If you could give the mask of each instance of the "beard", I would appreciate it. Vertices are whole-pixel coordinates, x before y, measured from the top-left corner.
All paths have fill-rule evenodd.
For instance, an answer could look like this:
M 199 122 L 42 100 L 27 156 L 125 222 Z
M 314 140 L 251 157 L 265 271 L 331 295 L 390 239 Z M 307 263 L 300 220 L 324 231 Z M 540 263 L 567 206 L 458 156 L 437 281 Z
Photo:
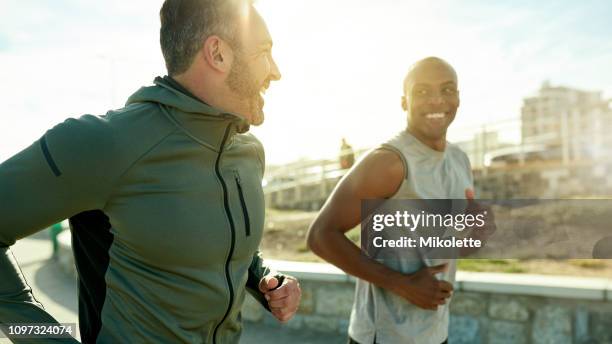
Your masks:
M 259 125 L 263 123 L 264 119 L 263 107 L 264 101 L 260 94 L 263 87 L 264 86 L 259 84 L 249 68 L 248 64 L 242 56 L 241 54 L 236 54 L 229 73 L 226 82 L 231 91 L 237 94 L 240 100 L 240 108 L 247 112 L 241 115 L 244 115 L 250 119 L 250 124 Z

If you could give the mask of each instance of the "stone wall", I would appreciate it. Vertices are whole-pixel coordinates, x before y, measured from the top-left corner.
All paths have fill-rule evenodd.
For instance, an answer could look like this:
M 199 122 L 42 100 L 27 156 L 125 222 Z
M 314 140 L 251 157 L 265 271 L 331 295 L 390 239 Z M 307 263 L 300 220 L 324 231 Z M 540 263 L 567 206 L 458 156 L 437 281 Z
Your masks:
M 451 304 L 450 343 L 549 343 L 612 344 L 612 279 L 576 278 L 572 277 L 492 273 L 477 273 L 459 271 L 457 275 L 454 294 Z M 354 289 L 354 279 L 331 265 L 326 264 L 280 261 L 270 260 L 270 264 L 278 270 L 299 278 L 303 292 L 301 305 L 298 314 L 285 325 L 281 325 L 251 297 L 247 296 L 242 313 L 244 321 L 270 324 L 308 331 L 320 331 L 336 337 L 346 337 L 349 317 L 353 301 Z M 59 262 L 67 273 L 75 275 L 69 232 L 65 230 L 59 237 Z
M 546 297 L 522 296 L 491 293 L 467 292 L 458 292 L 451 303 L 451 335 L 453 343 L 612 343 L 612 303 L 587 300 L 580 301 Z
M 456 290 L 451 305 L 450 343 L 612 343 L 612 280 L 546 276 L 458 272 Z M 285 325 L 281 325 L 249 296 L 243 308 L 243 319 L 252 322 L 261 322 L 311 331 L 321 331 L 333 336 L 346 337 L 350 312 L 353 301 L 354 279 L 326 264 L 274 262 L 281 271 L 294 275 L 300 279 L 303 292 L 302 304 L 296 317 Z

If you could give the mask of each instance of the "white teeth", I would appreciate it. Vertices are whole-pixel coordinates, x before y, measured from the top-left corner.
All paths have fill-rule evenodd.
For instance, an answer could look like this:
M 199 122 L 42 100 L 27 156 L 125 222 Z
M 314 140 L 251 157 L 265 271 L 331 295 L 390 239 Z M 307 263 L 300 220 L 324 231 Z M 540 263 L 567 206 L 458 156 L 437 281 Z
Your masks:
M 438 119 L 446 117 L 444 113 L 429 113 L 431 114 L 427 114 L 426 117 L 428 119 Z

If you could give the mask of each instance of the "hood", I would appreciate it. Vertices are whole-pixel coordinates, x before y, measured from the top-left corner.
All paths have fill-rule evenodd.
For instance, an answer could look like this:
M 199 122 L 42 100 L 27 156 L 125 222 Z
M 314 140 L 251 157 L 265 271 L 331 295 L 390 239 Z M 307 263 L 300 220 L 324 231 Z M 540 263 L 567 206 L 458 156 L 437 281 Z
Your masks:
M 169 82 L 164 78 L 160 77 L 156 77 L 154 81 L 154 85 L 141 88 L 127 99 L 126 106 L 130 104 L 148 102 L 159 103 L 184 113 L 195 114 L 199 114 L 209 116 L 216 116 L 236 120 L 239 128 L 242 128 L 241 132 L 248 129 L 249 125 L 245 118 L 236 114 L 225 112 L 219 109 L 215 108 L 184 93 L 177 89 Z

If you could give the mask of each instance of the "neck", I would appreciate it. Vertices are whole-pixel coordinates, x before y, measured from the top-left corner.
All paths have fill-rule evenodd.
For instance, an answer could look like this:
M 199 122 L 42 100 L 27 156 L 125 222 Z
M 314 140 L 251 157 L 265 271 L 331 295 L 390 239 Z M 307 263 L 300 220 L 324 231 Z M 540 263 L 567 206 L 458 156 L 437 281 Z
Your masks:
M 173 79 L 199 99 L 205 103 L 213 107 L 229 113 L 241 114 L 234 104 L 238 104 L 235 96 L 231 93 L 223 80 L 212 77 L 194 77 L 194 73 L 188 73 L 172 76 Z M 205 78 L 206 82 L 201 81 Z
M 408 127 L 407 131 L 411 134 L 418 140 L 427 146 L 436 151 L 443 152 L 445 151 L 447 141 L 445 135 L 442 137 L 433 139 L 429 138 L 422 134 L 418 131 Z

